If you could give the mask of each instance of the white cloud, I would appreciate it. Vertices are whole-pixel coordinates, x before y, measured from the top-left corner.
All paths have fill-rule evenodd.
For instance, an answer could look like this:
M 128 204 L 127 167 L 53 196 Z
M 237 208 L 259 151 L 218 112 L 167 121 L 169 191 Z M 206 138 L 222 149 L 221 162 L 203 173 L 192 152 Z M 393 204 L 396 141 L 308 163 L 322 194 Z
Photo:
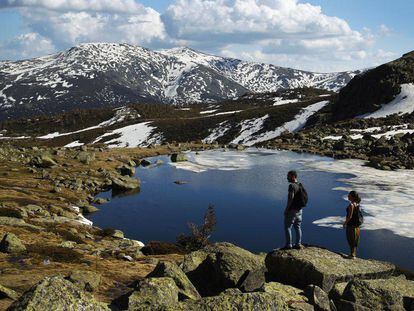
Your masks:
M 165 29 L 158 12 L 150 8 L 143 8 L 138 12 L 131 14 L 127 14 L 78 11 L 61 12 L 51 11 L 43 9 L 33 9 L 23 8 L 20 12 L 30 27 L 46 37 L 50 38 L 60 46 L 71 46 L 79 43 L 88 42 L 125 42 L 140 45 L 148 45 L 154 40 L 162 40 L 166 39 Z
M 128 13 L 137 12 L 145 8 L 134 0 L 0 0 L 0 7 L 23 7 L 42 8 L 50 10 L 63 11 L 86 11 L 109 12 L 121 12 Z
M 41 55 L 49 54 L 55 51 L 55 48 L 51 40 L 43 37 L 37 33 L 32 32 L 20 35 L 13 39 L 8 41 L 3 44 L 0 44 L 0 54 L 3 59 L 24 59 L 33 57 Z
M 381 36 L 388 36 L 392 34 L 392 30 L 385 25 L 386 24 L 381 24 L 379 28 L 379 32 Z
M 174 0 L 163 15 L 153 9 L 142 5 L 138 0 L 0 0 L 0 8 L 15 7 L 20 13 L 27 28 L 42 39 L 34 44 L 40 47 L 27 54 L 38 56 L 54 47 L 61 50 L 83 42 L 124 42 L 153 48 L 170 47 L 174 45 L 185 45 L 208 52 L 255 61 L 270 62 L 280 65 L 319 71 L 329 71 L 367 67 L 385 59 L 390 61 L 391 54 L 375 46 L 378 39 L 390 33 L 390 29 L 383 23 L 374 35 L 369 29 L 355 30 L 343 19 L 324 14 L 321 7 L 295 0 Z M 7 45 L 7 54 L 4 46 L 0 56 L 4 59 L 5 55 L 19 57 L 24 54 L 11 48 L 17 44 L 9 42 L 2 45 Z M 15 42 L 22 41 L 16 37 Z

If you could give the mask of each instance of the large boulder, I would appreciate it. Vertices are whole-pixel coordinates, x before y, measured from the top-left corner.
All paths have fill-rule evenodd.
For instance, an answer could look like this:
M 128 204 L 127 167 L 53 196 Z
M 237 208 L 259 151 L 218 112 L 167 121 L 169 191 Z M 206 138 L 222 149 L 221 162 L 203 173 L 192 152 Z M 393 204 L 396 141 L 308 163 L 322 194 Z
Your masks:
M 11 233 L 6 233 L 3 237 L 0 243 L 0 251 L 2 252 L 14 254 L 22 253 L 26 252 L 26 248 L 25 246 L 15 234 Z
M 174 262 L 159 262 L 155 268 L 147 277 L 168 277 L 172 278 L 179 289 L 179 296 L 180 300 L 183 299 L 197 299 L 201 298 L 201 297 L 197 290 L 191 282 L 186 275 Z
M 135 175 L 135 167 L 127 165 L 123 165 L 119 167 L 117 167 L 117 171 L 123 176 L 131 176 L 131 177 Z
M 188 300 L 179 304 L 179 307 L 174 310 L 198 311 L 212 311 L 218 310 L 222 311 L 245 310 L 253 311 L 272 310 L 276 311 L 281 310 L 300 310 L 298 309 L 290 308 L 280 296 L 265 292 L 243 293 L 236 289 L 228 289 L 217 296 L 204 298 L 196 301 Z
M 69 280 L 76 285 L 82 290 L 84 290 L 92 292 L 96 290 L 99 286 L 101 282 L 101 275 L 92 271 L 82 270 L 73 270 L 68 277 L 68 281 Z
M 255 291 L 260 288 L 265 284 L 266 280 L 266 275 L 267 271 L 265 267 L 262 268 L 248 271 L 246 275 L 243 280 L 239 283 L 238 288 L 244 292 L 251 292 Z
M 117 176 L 112 178 L 112 190 L 116 192 L 121 192 L 133 190 L 138 189 L 140 186 L 140 182 L 138 179 L 127 176 Z
M 365 280 L 354 280 L 349 282 L 343 294 L 342 299 L 349 302 L 353 303 L 355 305 L 365 307 L 371 310 L 387 310 L 404 311 L 403 297 L 402 297 L 401 293 L 395 290 L 391 290 L 381 286 L 374 286 Z
M 307 247 L 301 250 L 277 250 L 270 253 L 266 256 L 266 265 L 270 277 L 280 282 L 300 287 L 305 287 L 312 284 L 319 286 L 326 292 L 330 291 L 336 282 L 342 282 L 351 280 L 355 278 L 367 279 L 386 278 L 390 277 L 395 270 L 395 266 L 389 263 L 372 260 L 356 259 L 351 262 L 344 256 L 340 254 L 334 253 L 326 249 L 315 247 Z
M 73 310 L 96 311 L 108 311 L 110 310 L 105 304 L 98 302 L 88 293 L 82 291 L 69 281 L 60 276 L 46 278 L 34 286 L 9 307 L 9 311 L 59 310 Z
M 259 291 L 271 294 L 277 297 L 287 305 L 288 305 L 290 309 L 299 310 L 313 310 L 314 308 L 308 303 L 308 299 L 305 296 L 303 291 L 294 287 L 276 282 L 268 282 L 263 285 L 259 290 Z
M 364 284 L 368 284 L 370 289 L 373 289 L 379 292 L 383 290 L 390 292 L 397 292 L 403 296 L 404 307 L 408 310 L 414 310 L 414 281 L 408 280 L 406 278 L 403 274 L 397 277 L 393 277 L 386 279 L 364 280 Z M 342 298 L 344 299 L 348 297 L 353 288 L 350 289 L 346 284 L 342 292 Z
M 182 266 L 183 270 L 202 296 L 207 296 L 217 294 L 227 288 L 233 288 L 239 286 L 250 271 L 258 270 L 264 268 L 264 258 L 234 245 L 230 243 L 223 242 L 207 246 L 201 250 L 190 253 L 185 256 Z
M 331 311 L 331 302 L 327 293 L 325 292 L 319 287 L 315 285 L 309 285 L 305 290 L 305 294 L 308 298 L 310 303 L 314 306 L 317 311 Z
M 178 303 L 178 294 L 179 290 L 172 278 L 166 277 L 161 277 L 159 278 L 147 278 L 140 281 L 135 291 L 129 294 L 128 299 L 128 311 L 135 311 L 158 310 L 163 310 L 168 307 L 171 308 Z

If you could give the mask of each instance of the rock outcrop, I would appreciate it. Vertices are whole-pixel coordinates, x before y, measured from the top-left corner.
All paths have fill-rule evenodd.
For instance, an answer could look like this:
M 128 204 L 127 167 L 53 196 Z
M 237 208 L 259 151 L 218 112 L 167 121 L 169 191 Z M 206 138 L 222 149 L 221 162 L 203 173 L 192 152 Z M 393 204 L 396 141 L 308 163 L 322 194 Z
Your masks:
M 328 293 L 337 282 L 347 281 L 357 278 L 365 279 L 382 278 L 386 278 L 391 276 L 395 270 L 395 266 L 388 263 L 373 260 L 355 259 L 351 265 L 348 259 L 341 255 L 322 248 L 314 247 L 307 247 L 299 251 L 297 250 L 285 250 L 287 251 L 278 250 L 268 254 L 266 258 L 266 266 L 271 277 L 286 284 L 302 287 L 313 284 L 318 286 Z
M 370 310 L 387 310 L 404 311 L 403 297 L 402 297 L 401 293 L 395 290 L 389 289 L 383 286 L 373 286 L 368 282 L 364 280 L 354 280 L 349 282 L 343 294 L 342 299 L 350 303 L 357 308 L 359 306 L 367 308 Z
M 193 252 L 185 256 L 182 267 L 184 271 L 203 297 L 204 296 L 217 294 L 227 288 L 231 288 L 239 286 L 250 271 L 258 270 L 264 268 L 264 258 L 234 245 L 230 243 L 223 242 L 210 245 L 198 251 Z
M 134 291 L 127 295 L 128 304 L 127 305 L 128 310 L 135 311 L 158 310 L 168 310 L 167 307 L 174 311 L 174 307 L 178 302 L 178 294 L 179 290 L 172 278 L 166 277 L 160 277 L 158 278 L 147 278 L 140 281 Z
M 151 278 L 152 277 L 168 277 L 172 278 L 179 289 L 179 293 L 180 299 L 197 299 L 201 298 L 201 297 L 197 290 L 191 282 L 186 275 L 175 263 L 171 262 L 159 262 L 155 268 L 147 277 Z
M 70 282 L 59 276 L 47 277 L 24 294 L 7 309 L 10 311 L 23 311 L 46 310 L 73 310 L 96 311 L 109 311 L 110 309 L 105 305 L 94 300 L 94 299 L 90 294 L 83 292 Z

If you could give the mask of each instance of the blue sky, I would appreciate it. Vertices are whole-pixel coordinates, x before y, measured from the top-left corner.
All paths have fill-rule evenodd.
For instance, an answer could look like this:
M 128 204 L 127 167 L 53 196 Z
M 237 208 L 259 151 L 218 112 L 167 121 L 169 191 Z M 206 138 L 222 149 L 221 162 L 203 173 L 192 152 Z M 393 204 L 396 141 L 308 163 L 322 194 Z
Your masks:
M 188 46 L 208 53 L 289 67 L 322 72 L 349 70 L 374 66 L 396 58 L 402 54 L 414 49 L 414 20 L 411 15 L 414 10 L 414 1 L 398 0 L 389 1 L 381 0 L 307 0 L 130 0 L 102 0 L 98 1 L 84 0 L 0 0 L 0 60 L 14 60 L 35 57 L 60 51 L 84 42 L 124 42 L 154 49 Z

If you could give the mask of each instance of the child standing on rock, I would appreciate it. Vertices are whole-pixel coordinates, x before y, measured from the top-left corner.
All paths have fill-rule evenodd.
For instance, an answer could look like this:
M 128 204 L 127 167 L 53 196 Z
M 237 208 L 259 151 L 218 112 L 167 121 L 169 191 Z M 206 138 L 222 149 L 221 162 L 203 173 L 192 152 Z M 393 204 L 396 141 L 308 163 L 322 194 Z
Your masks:
M 359 195 L 356 191 L 351 191 L 348 195 L 348 199 L 350 203 L 347 208 L 347 214 L 346 219 L 343 225 L 346 230 L 346 235 L 347 239 L 350 249 L 350 254 L 349 259 L 355 259 L 360 239 L 360 227 L 363 222 L 363 216 L 361 211 L 360 206 L 361 199 Z

